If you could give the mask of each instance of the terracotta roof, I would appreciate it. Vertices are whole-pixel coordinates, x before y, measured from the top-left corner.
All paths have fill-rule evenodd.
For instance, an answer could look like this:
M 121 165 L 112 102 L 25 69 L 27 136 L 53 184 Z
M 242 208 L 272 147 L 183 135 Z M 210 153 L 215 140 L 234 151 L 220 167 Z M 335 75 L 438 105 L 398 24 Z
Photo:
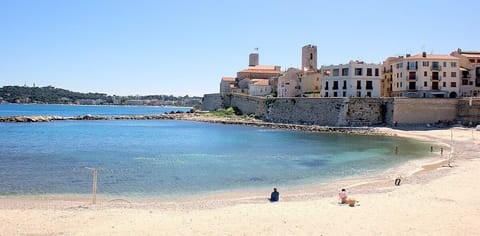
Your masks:
M 246 69 L 240 71 L 237 73 L 280 73 L 279 67 L 275 66 L 263 65 L 258 65 L 256 66 L 250 66 Z
M 233 77 L 222 77 L 222 81 L 229 82 L 234 82 L 235 80 L 235 78 Z
M 422 54 L 418 54 L 408 57 L 403 58 L 407 60 L 414 59 L 422 59 L 439 60 L 458 60 L 459 58 L 452 56 L 444 54 L 426 54 L 426 58 L 425 56 L 424 58 Z
M 269 85 L 269 81 L 265 79 L 253 79 L 252 81 L 251 79 L 251 84 L 262 86 L 267 86 Z
M 468 53 L 470 54 L 465 53 L 463 53 L 460 55 L 470 58 L 480 58 L 480 54 L 476 54 Z

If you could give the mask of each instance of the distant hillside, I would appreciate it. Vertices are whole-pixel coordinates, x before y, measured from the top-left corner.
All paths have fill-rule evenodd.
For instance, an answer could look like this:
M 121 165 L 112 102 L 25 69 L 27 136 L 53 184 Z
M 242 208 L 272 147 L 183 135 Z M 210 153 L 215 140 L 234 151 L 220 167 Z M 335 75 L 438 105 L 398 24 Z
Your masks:
M 197 104 L 201 101 L 201 97 L 189 97 L 188 95 L 181 97 L 177 97 L 170 95 L 158 95 L 136 96 L 111 96 L 101 93 L 85 93 L 75 92 L 50 86 L 44 87 L 11 86 L 10 86 L 5 86 L 0 89 L 0 102 L 19 103 L 61 104 L 91 104 L 95 105 L 104 104 L 115 104 L 120 105 L 124 104 L 137 105 L 166 105 L 189 106 L 193 106 Z

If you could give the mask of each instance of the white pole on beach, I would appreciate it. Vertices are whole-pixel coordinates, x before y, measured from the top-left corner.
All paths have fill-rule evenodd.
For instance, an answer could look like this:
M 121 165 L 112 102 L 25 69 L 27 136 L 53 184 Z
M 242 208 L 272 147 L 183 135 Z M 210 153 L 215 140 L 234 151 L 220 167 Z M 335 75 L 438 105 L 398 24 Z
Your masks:
M 97 177 L 98 169 L 96 168 L 84 167 L 87 169 L 92 170 L 92 204 L 96 204 L 96 200 L 97 184 Z
M 454 149 L 453 144 L 453 129 L 449 129 L 451 130 L 451 143 L 450 152 L 448 160 L 448 167 L 452 167 L 451 164 L 453 156 Z

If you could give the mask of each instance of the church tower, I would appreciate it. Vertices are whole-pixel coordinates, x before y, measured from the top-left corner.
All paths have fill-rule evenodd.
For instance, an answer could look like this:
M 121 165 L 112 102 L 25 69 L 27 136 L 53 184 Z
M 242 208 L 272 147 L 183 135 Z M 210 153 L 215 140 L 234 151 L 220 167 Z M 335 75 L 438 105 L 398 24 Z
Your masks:
M 309 70 L 317 70 L 317 46 L 308 44 L 310 45 L 303 46 L 302 49 L 302 70 L 306 71 Z
M 249 56 L 249 66 L 255 66 L 259 65 L 259 54 L 257 53 L 251 53 Z

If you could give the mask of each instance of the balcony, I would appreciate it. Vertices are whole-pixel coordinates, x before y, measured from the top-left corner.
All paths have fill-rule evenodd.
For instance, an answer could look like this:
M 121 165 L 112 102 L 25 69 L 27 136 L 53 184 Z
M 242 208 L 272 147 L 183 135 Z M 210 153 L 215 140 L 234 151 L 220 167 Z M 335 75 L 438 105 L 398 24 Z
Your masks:
M 439 65 L 432 65 L 431 68 L 432 71 L 441 71 L 442 69 L 443 68 Z
M 413 66 L 409 66 L 407 63 L 407 70 L 418 70 L 418 66 L 417 65 Z

